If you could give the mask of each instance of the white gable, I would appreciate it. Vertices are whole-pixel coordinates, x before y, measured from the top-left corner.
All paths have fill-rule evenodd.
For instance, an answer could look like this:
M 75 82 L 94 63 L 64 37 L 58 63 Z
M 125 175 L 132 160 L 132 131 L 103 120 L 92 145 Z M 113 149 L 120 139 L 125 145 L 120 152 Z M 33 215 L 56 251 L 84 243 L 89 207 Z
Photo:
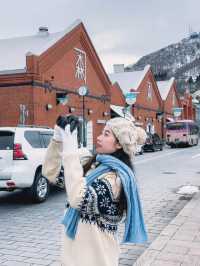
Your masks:
M 196 91 L 192 94 L 193 99 L 194 98 L 198 96 L 200 96 L 200 90 L 198 90 Z
M 111 103 L 110 108 L 121 117 L 127 118 L 126 119 L 134 122 L 135 120 L 135 119 L 130 112 L 131 111 L 128 111 L 124 112 L 124 106 L 112 105 Z
M 162 100 L 166 100 L 166 99 L 168 95 L 172 85 L 174 81 L 174 80 L 173 76 L 170 80 L 164 81 L 158 81 L 157 84 Z
M 128 92 L 132 89 L 137 91 L 137 90 L 145 75 L 150 68 L 150 66 L 148 65 L 141 71 L 125 72 L 109 74 L 109 77 L 111 81 L 113 84 L 116 82 L 118 83 L 124 94 Z
M 63 37 L 74 28 L 82 22 L 80 20 L 76 20 L 72 25 L 65 30 L 60 32 L 55 33 L 51 33 L 43 35 L 42 34 L 38 34 L 31 36 L 19 37 L 15 38 L 3 39 L 0 40 L 0 74 L 8 73 L 12 73 L 25 72 L 26 64 L 26 54 L 30 54 L 39 55 L 43 53 L 60 39 Z

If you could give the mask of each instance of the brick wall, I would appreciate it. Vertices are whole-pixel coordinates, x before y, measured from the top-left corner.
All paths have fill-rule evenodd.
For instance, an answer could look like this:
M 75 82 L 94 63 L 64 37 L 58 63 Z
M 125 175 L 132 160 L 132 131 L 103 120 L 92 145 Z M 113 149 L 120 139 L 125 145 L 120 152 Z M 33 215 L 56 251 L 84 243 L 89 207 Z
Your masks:
M 153 75 L 151 70 L 149 70 L 140 84 L 137 90 L 139 93 L 137 97 L 135 106 L 133 108 L 133 114 L 137 121 L 142 123 L 143 124 L 143 128 L 146 129 L 148 123 L 152 123 L 154 126 L 156 134 L 157 132 L 161 137 L 161 124 L 158 120 L 156 114 L 162 107 L 162 101 L 159 94 L 156 82 Z M 148 84 L 150 83 L 152 87 L 152 95 L 151 99 L 147 97 L 148 89 Z
M 104 116 L 104 112 L 110 113 L 110 88 L 111 84 L 108 78 L 87 34 L 82 24 L 81 24 L 53 46 L 47 50 L 40 56 L 28 56 L 26 61 L 28 72 L 20 75 L 20 82 L 22 83 L 26 81 L 28 74 L 30 81 L 39 82 L 41 85 L 27 86 L 18 86 L 6 87 L 6 83 L 13 84 L 19 84 L 19 79 L 16 75 L 0 76 L 0 126 L 10 125 L 14 126 L 18 124 L 20 115 L 19 104 L 26 104 L 29 114 L 25 124 L 45 125 L 53 127 L 57 116 L 61 114 L 68 114 L 70 106 L 76 109 L 72 114 L 82 116 L 82 97 L 78 95 L 77 91 L 80 86 L 85 85 L 89 88 L 89 95 L 94 97 L 85 96 L 85 117 L 87 121 L 93 120 L 94 143 L 96 142 L 96 138 L 104 126 L 103 122 L 111 117 L 109 116 Z M 75 48 L 83 50 L 86 54 L 86 80 L 75 78 L 75 68 L 77 60 L 77 54 Z M 56 92 L 55 88 L 70 91 L 68 95 L 69 101 L 67 105 L 56 104 Z M 52 90 L 43 88 L 46 81 L 50 81 L 53 88 Z M 46 110 L 46 104 L 51 104 L 53 108 L 50 110 Z M 99 97 L 106 95 L 108 100 Z M 89 115 L 88 110 L 91 110 Z
M 114 83 L 111 87 L 111 104 L 121 106 L 125 106 L 125 98 L 122 91 L 116 82 L 115 85 Z
M 28 117 L 27 124 L 32 124 L 33 122 L 33 102 L 32 100 L 33 90 L 31 86 L 12 86 L 14 87 L 10 87 L 0 88 L 0 126 L 13 126 L 17 125 L 20 121 L 19 122 L 20 112 L 20 104 L 22 104 L 26 105 L 29 111 L 29 115 Z

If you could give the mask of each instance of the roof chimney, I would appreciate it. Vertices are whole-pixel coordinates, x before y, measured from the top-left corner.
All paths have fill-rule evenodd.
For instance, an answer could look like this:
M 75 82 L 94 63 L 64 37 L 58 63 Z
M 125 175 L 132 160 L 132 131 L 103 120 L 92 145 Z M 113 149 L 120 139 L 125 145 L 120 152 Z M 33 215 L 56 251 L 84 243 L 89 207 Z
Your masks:
M 48 28 L 49 27 L 44 26 L 40 26 L 38 30 L 38 35 L 41 36 L 48 36 L 49 35 Z
M 113 65 L 114 73 L 120 73 L 124 72 L 124 64 L 115 64 Z

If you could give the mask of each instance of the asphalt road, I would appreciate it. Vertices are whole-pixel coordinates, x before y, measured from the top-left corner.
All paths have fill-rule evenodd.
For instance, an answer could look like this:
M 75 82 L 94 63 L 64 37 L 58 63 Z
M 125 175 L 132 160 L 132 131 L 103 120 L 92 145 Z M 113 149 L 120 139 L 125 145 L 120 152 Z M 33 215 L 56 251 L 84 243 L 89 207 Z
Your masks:
M 159 234 L 162 230 L 178 213 L 188 201 L 190 199 L 175 193 L 180 186 L 190 184 L 200 186 L 200 146 L 190 148 L 186 148 L 172 149 L 166 148 L 162 151 L 153 153 L 151 152 L 136 156 L 135 165 L 136 172 L 149 238 L 148 242 L 144 245 L 121 245 L 121 253 L 119 265 L 132 265 L 135 260 L 139 257 L 146 248 Z M 60 241 L 60 233 L 61 227 L 60 223 L 63 214 L 65 199 L 65 193 L 55 189 L 53 189 L 48 200 L 42 204 L 32 204 L 23 192 L 17 191 L 12 193 L 0 192 L 0 265 L 22 266 L 37 265 L 59 265 Z M 123 229 L 121 226 L 120 231 L 120 235 L 122 235 Z

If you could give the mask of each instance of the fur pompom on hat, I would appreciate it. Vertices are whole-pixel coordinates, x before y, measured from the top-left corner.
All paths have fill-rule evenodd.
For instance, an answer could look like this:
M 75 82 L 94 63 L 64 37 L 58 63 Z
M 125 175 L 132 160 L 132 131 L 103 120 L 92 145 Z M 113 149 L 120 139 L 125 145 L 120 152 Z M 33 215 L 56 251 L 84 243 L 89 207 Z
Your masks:
M 136 148 L 138 144 L 140 145 L 144 144 L 145 141 L 147 136 L 145 131 L 142 127 L 135 126 L 133 122 L 124 118 L 118 117 L 111 119 L 107 121 L 106 125 L 108 125 L 111 129 L 114 135 L 117 139 L 122 147 L 125 153 L 129 155 L 129 157 L 133 157 L 136 152 Z

